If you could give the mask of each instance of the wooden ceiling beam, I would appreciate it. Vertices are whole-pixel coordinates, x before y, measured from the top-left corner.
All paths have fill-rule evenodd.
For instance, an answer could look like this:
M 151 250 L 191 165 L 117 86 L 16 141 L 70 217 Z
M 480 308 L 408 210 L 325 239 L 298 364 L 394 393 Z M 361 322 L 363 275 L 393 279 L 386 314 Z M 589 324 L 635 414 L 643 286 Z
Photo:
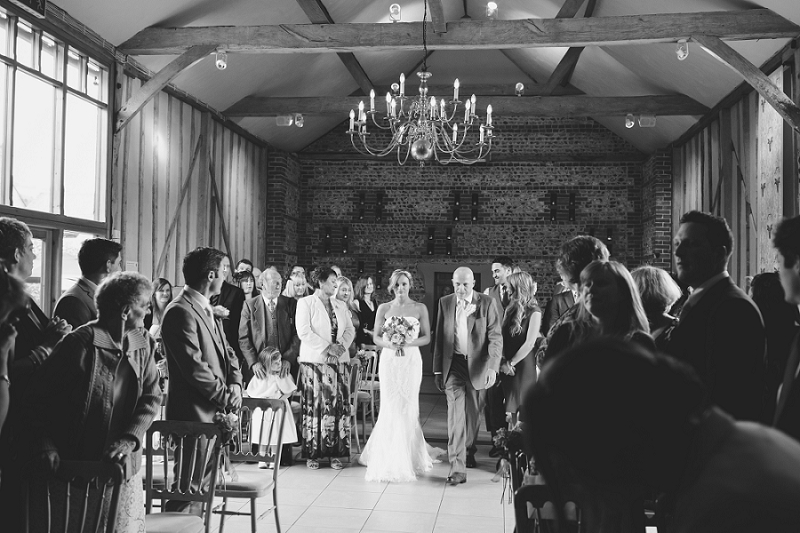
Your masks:
M 572 18 L 576 16 L 580 8 L 586 0 L 565 0 L 562 6 L 556 16 L 556 18 Z
M 345 52 L 341 52 L 336 54 L 364 93 L 368 94 L 374 87 L 369 77 L 353 53 Z M 296 0 L 309 19 L 312 24 L 335 24 L 321 0 Z
M 184 70 L 207 56 L 218 47 L 214 45 L 207 44 L 191 47 L 165 67 L 137 89 L 133 91 L 131 95 L 119 110 L 115 123 L 115 132 L 119 132 L 148 102 Z
M 428 7 L 430 11 L 431 19 L 435 33 L 447 33 L 447 26 L 444 15 L 442 0 L 428 0 Z
M 734 49 L 716 37 L 708 35 L 693 35 L 692 39 L 708 50 L 714 56 L 744 78 L 784 119 L 795 131 L 800 131 L 800 106 L 794 103 L 792 99 L 770 81 L 769 77 Z
M 629 113 L 638 114 L 651 114 L 664 116 L 675 115 L 703 115 L 709 111 L 708 107 L 684 95 L 656 95 L 629 97 L 595 97 L 576 95 L 571 96 L 533 97 L 498 96 L 479 98 L 477 102 L 478 109 L 484 109 L 486 105 L 492 104 L 495 117 L 512 116 L 539 116 L 552 117 L 575 116 L 622 116 Z M 223 112 L 227 117 L 255 117 L 274 116 L 293 113 L 301 113 L 305 115 L 318 115 L 339 116 L 345 121 L 351 109 L 357 109 L 360 97 L 259 97 L 251 96 L 243 99 Z M 385 101 L 379 97 L 375 103 L 379 112 L 385 111 Z M 364 98 L 365 104 L 369 105 L 368 99 Z
M 585 47 L 571 47 L 565 54 L 548 80 L 544 85 L 546 94 L 552 94 L 556 87 L 561 86 L 565 86 L 569 83 L 578 61 Z M 589 0 L 586 9 L 584 13 L 584 17 L 592 17 L 596 4 L 596 0 Z M 575 16 L 577 10 L 571 16 Z M 569 0 L 565 4 L 569 4 Z
M 754 9 L 742 11 L 656 14 L 560 19 L 491 20 L 449 22 L 445 33 L 431 35 L 427 47 L 432 50 L 496 49 L 548 47 L 602 46 L 676 41 L 697 34 L 714 35 L 725 40 L 746 40 L 776 38 L 793 38 L 800 35 L 800 27 L 768 9 Z M 341 52 L 419 50 L 422 22 L 341 24 L 191 27 L 167 28 L 151 27 L 141 31 L 119 47 L 129 55 L 178 55 L 192 46 L 213 44 L 231 52 L 278 53 L 337 53 Z

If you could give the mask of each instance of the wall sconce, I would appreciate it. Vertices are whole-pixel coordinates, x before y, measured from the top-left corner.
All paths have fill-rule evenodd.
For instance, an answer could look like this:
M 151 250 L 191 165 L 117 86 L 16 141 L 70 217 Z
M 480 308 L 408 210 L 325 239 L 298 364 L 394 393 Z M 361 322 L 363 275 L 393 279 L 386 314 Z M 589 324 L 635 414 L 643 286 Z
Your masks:
M 363 275 L 364 273 L 365 266 L 364 261 L 358 261 L 357 266 L 359 275 Z
M 609 227 L 608 229 L 607 227 L 606 244 L 609 252 L 609 256 L 613 255 L 613 228 Z
M 638 121 L 640 127 L 646 128 L 655 127 L 656 123 L 656 115 L 640 115 Z
M 681 39 L 677 41 L 676 52 L 676 56 L 679 61 L 683 61 L 688 58 L 689 52 L 689 45 L 687 39 Z
M 343 255 L 348 253 L 349 243 L 349 227 L 345 226 L 342 231 L 343 231 L 342 240 L 342 251 Z
M 452 255 L 453 233 L 453 229 L 451 228 L 447 228 L 446 231 L 446 255 Z
M 358 220 L 363 222 L 365 214 L 365 192 L 360 192 L 358 196 Z
M 294 120 L 295 124 L 298 128 L 302 128 L 304 125 L 304 118 L 302 114 L 298 113 L 297 113 Z
M 375 217 L 376 221 L 381 221 L 383 217 L 383 213 L 384 193 L 383 191 L 378 191 L 376 197 L 376 206 Z
M 478 220 L 479 198 L 479 193 L 472 193 L 471 206 L 471 220 L 474 222 Z
M 331 246 L 331 227 L 324 227 L 324 237 L 323 241 L 324 251 L 325 254 L 329 254 Z
M 570 193 L 568 206 L 569 208 L 569 221 L 575 221 L 576 211 L 576 193 Z
M 524 90 L 525 88 L 523 83 L 519 82 L 515 85 L 515 92 L 516 96 L 521 96 L 524 94 Z
M 630 113 L 626 115 L 625 123 L 625 127 L 629 129 L 633 128 L 635 124 L 635 116 Z
M 381 289 L 382 287 L 383 265 L 383 261 L 376 261 L 376 277 L 375 281 L 376 289 Z
M 227 67 L 227 53 L 222 50 L 217 50 L 215 53 L 215 65 L 218 70 L 225 70 Z
M 453 218 L 454 221 L 459 221 L 460 216 L 460 212 L 461 196 L 460 192 L 456 191 L 454 194 Z
M 435 237 L 435 227 L 430 227 L 428 228 L 427 251 L 428 255 L 434 255 Z
M 389 12 L 390 19 L 394 22 L 399 22 L 401 19 L 401 14 L 402 10 L 400 5 L 396 3 L 390 5 Z
M 550 195 L 550 221 L 556 221 L 557 217 L 558 194 L 553 191 Z

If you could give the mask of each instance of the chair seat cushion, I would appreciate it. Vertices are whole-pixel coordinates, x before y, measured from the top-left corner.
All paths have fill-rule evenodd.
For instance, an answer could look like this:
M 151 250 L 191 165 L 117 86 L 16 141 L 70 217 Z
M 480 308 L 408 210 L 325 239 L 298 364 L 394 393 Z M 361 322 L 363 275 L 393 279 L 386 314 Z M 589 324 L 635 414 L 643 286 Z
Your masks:
M 205 529 L 205 525 L 203 519 L 198 516 L 190 514 L 177 512 L 164 512 L 145 515 L 146 533 L 202 533 Z
M 226 481 L 225 486 L 218 486 L 216 490 L 216 495 L 222 497 L 241 497 L 243 498 L 260 497 L 267 493 L 268 490 L 272 488 L 273 482 L 272 476 L 274 472 L 270 469 L 253 472 L 247 471 L 237 471 L 238 480 L 234 481 Z

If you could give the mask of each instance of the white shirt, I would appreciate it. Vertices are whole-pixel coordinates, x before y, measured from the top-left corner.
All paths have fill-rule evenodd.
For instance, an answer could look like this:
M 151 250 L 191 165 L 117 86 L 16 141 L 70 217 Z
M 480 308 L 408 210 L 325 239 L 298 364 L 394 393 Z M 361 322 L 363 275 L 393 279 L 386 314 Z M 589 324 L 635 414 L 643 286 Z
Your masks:
M 208 298 L 196 290 L 187 285 L 184 286 L 184 291 L 193 299 L 205 310 L 209 317 L 213 322 L 214 318 L 213 309 Z

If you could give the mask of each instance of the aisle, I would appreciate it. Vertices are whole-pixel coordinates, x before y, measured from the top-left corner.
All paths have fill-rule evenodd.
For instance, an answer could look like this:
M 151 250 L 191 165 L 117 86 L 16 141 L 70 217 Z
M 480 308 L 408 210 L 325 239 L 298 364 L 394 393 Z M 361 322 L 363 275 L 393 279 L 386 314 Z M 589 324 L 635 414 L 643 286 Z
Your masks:
M 357 464 L 357 454 L 353 453 L 353 463 L 338 472 L 323 465 L 319 471 L 308 470 L 302 462 L 281 470 L 279 477 L 279 502 L 282 530 L 288 533 L 371 533 L 394 532 L 447 533 L 479 532 L 484 533 L 510 533 L 514 530 L 513 506 L 508 504 L 508 497 L 501 503 L 502 485 L 491 481 L 496 460 L 488 457 L 489 439 L 484 430 L 479 441 L 478 468 L 468 470 L 468 483 L 451 487 L 444 482 L 450 468 L 446 462 L 435 465 L 433 471 L 413 483 L 374 483 L 364 481 L 365 467 Z M 425 433 L 434 446 L 446 447 L 446 398 L 433 387 L 432 377 L 425 377 L 420 402 L 421 419 Z M 246 533 L 250 531 L 249 517 L 227 518 L 224 530 L 228 533 Z M 275 532 L 274 520 L 271 512 L 259 520 L 259 532 Z M 248 507 L 247 500 L 238 500 L 233 507 Z M 266 498 L 258 502 L 263 511 L 270 499 Z M 212 530 L 217 532 L 219 519 L 215 515 Z M 247 465 L 236 468 L 253 468 Z

